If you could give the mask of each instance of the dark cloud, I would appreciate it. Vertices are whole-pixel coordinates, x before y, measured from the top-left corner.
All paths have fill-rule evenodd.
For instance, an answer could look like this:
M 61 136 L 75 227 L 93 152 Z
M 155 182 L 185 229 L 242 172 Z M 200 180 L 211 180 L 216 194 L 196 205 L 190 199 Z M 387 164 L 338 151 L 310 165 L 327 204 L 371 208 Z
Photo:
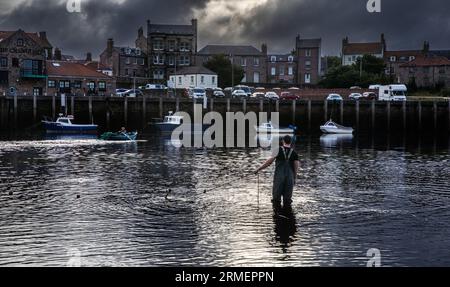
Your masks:
M 367 0 L 270 0 L 263 4 L 253 0 L 230 1 L 218 0 L 166 0 L 162 1 L 136 0 L 117 1 L 109 0 L 98 1 L 84 0 L 81 14 L 67 14 L 64 0 L 28 0 L 16 5 L 14 9 L 1 17 L 0 26 L 2 30 L 22 28 L 31 31 L 46 30 L 53 44 L 64 49 L 64 53 L 71 53 L 79 56 L 90 50 L 96 55 L 103 49 L 107 38 L 112 37 L 121 45 L 133 45 L 138 28 L 145 25 L 147 19 L 163 23 L 188 23 L 193 16 L 199 17 L 200 46 L 209 43 L 246 43 L 258 46 L 262 43 L 268 43 L 270 52 L 288 52 L 293 48 L 296 34 L 300 34 L 304 37 L 322 37 L 325 54 L 338 54 L 343 36 L 349 36 L 351 41 L 374 41 L 379 39 L 381 33 L 385 33 L 390 49 L 412 49 L 419 48 L 424 40 L 430 41 L 432 48 L 450 49 L 449 37 L 450 31 L 450 2 L 446 0 L 382 0 L 382 14 L 369 14 L 366 10 Z M 7 0 L 1 0 L 0 8 L 7 4 Z M 251 10 L 244 3 L 251 3 Z

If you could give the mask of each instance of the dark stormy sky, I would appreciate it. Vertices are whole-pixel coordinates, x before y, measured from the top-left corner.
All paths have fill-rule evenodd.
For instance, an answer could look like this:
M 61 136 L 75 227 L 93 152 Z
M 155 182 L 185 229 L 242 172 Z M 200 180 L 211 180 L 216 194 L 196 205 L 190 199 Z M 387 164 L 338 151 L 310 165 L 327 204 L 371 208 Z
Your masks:
M 118 45 L 134 45 L 138 27 L 145 26 L 146 20 L 150 19 L 155 23 L 171 23 L 178 24 L 189 23 L 193 17 L 199 18 L 199 45 L 228 43 L 237 44 L 251 44 L 259 48 L 262 43 L 267 43 L 271 53 L 284 53 L 292 50 L 297 33 L 305 37 L 321 37 L 323 41 L 323 54 L 339 55 L 342 38 L 348 35 L 351 41 L 377 41 L 383 31 L 386 35 L 389 49 L 415 49 L 421 47 L 423 40 L 430 40 L 432 49 L 450 49 L 450 0 L 382 0 L 382 13 L 369 14 L 366 9 L 367 0 L 162 0 L 81 0 L 81 13 L 68 13 L 66 9 L 67 0 L 0 0 L 0 30 L 8 30 L 21 28 L 28 31 L 46 30 L 53 46 L 63 48 L 63 53 L 81 56 L 88 51 L 92 51 L 95 57 L 105 48 L 107 38 L 113 37 Z

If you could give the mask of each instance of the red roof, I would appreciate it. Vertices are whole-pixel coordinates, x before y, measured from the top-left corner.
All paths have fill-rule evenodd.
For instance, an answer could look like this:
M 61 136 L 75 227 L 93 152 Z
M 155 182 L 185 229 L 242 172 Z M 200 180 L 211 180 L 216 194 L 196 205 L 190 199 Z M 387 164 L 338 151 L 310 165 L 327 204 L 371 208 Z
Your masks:
M 93 78 L 110 79 L 110 77 L 102 73 L 96 71 L 90 68 L 89 68 L 82 64 L 72 62 L 58 61 L 47 61 L 47 72 L 49 77 L 70 77 L 89 78 Z
M 381 43 L 347 43 L 349 44 L 344 44 L 343 49 L 343 54 L 346 55 L 353 55 L 372 54 L 382 54 L 383 50 L 383 44 Z
M 401 67 L 416 67 L 445 66 L 450 66 L 450 60 L 444 57 L 436 56 L 421 56 L 410 62 L 401 65 Z
M 24 32 L 24 33 L 37 43 L 43 47 L 47 48 L 51 48 L 52 46 L 49 42 L 47 38 L 41 38 L 39 35 L 39 33 L 32 33 Z M 0 31 L 0 39 L 6 39 L 13 35 L 13 34 L 17 32 L 18 31 Z

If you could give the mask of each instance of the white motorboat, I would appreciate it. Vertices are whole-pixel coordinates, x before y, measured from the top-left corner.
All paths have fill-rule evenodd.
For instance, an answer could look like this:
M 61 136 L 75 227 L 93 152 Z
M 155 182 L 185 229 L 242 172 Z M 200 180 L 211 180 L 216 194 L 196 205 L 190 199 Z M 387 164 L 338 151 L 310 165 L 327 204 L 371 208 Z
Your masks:
M 320 127 L 320 128 L 323 133 L 330 134 L 352 134 L 354 130 L 350 127 L 345 127 L 338 124 L 337 124 L 331 120 L 330 120 Z
M 281 134 L 294 134 L 296 130 L 296 127 L 292 126 L 290 126 L 287 128 L 283 128 L 274 126 L 271 122 L 267 123 L 263 123 L 259 126 L 255 126 L 256 132 L 259 133 Z

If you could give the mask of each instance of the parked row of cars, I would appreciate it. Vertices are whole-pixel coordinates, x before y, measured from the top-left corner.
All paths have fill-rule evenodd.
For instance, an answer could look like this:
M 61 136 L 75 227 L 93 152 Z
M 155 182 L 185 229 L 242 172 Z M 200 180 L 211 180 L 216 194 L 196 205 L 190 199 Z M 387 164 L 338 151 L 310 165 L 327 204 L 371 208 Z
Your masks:
M 351 100 L 357 101 L 362 100 L 372 100 L 377 99 L 377 94 L 373 92 L 366 92 L 362 94 L 360 93 L 352 93 L 347 97 Z M 329 94 L 327 98 L 327 101 L 343 101 L 343 97 L 339 94 L 333 93 L 331 94 Z

